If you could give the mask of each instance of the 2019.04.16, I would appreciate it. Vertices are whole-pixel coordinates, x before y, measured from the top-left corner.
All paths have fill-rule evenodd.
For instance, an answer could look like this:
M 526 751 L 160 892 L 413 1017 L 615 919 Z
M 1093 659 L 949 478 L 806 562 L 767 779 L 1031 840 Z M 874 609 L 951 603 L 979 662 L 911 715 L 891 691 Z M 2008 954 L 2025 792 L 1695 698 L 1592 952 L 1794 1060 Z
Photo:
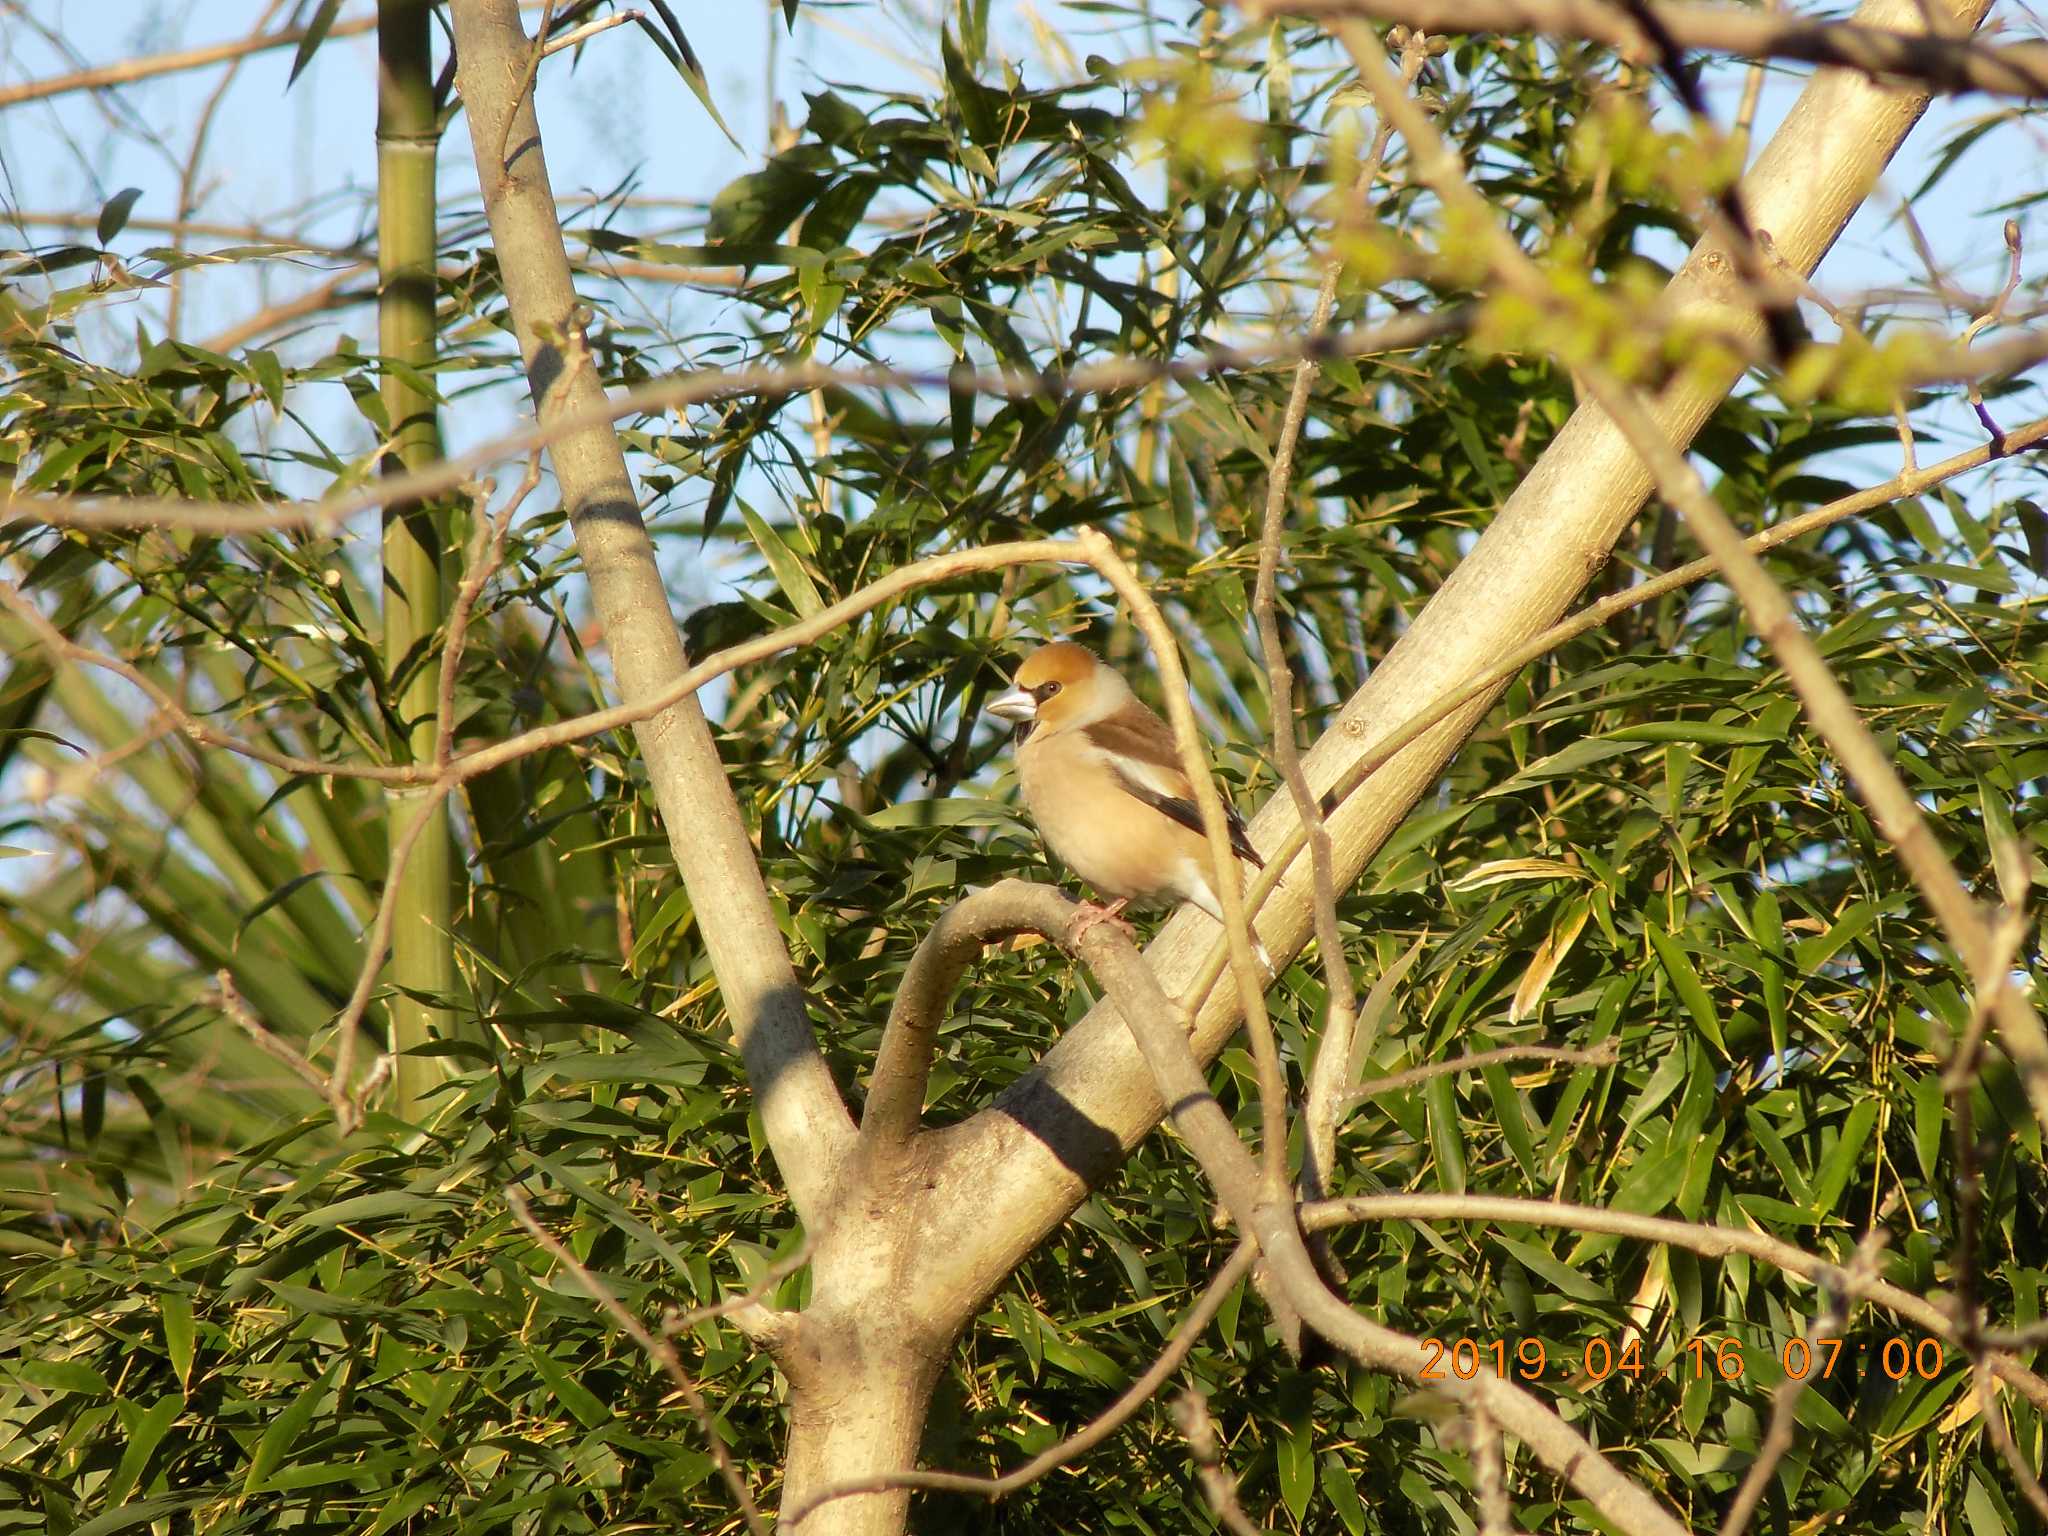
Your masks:
M 1638 1378 L 1649 1372 L 1698 1379 L 1713 1376 L 1732 1383 L 1747 1372 L 1747 1356 L 1758 1348 L 1730 1335 L 1716 1341 L 1695 1337 L 1664 1360 L 1645 1362 L 1640 1339 L 1631 1335 L 1615 1341 L 1595 1335 L 1578 1351 L 1552 1350 L 1539 1338 L 1481 1340 L 1463 1336 L 1451 1341 L 1430 1337 L 1421 1341 L 1427 1357 L 1420 1380 L 1470 1379 L 1483 1371 L 1535 1382 L 1550 1373 L 1578 1375 L 1597 1383 L 1616 1373 Z M 1793 1379 L 1827 1379 L 1858 1366 L 1856 1350 L 1839 1337 L 1790 1338 L 1773 1354 L 1782 1374 Z M 1945 1348 L 1938 1338 L 1909 1339 L 1893 1335 L 1871 1350 L 1876 1367 L 1891 1379 L 1901 1381 L 1912 1375 L 1931 1381 L 1945 1369 Z

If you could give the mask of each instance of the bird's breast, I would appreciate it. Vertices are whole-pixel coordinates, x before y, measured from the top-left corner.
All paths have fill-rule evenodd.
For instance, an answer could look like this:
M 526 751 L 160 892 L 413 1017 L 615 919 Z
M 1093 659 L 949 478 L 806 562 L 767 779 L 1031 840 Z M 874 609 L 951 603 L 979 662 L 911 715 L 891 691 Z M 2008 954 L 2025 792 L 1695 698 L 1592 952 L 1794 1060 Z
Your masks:
M 1142 901 L 1179 894 L 1188 853 L 1202 846 L 1200 839 L 1121 788 L 1108 767 L 1078 733 L 1034 734 L 1017 753 L 1020 790 L 1040 834 L 1055 857 L 1105 896 Z

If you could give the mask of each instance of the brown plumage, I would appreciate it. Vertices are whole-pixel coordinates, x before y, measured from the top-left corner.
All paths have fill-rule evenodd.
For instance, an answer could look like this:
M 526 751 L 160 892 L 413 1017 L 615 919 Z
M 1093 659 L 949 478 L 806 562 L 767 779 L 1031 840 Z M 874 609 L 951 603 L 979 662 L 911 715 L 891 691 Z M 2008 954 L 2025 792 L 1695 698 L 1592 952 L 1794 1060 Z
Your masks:
M 1189 900 L 1220 922 L 1224 914 L 1211 879 L 1209 852 L 1192 783 L 1185 776 L 1170 727 L 1135 696 L 1123 678 L 1083 647 L 1063 640 L 1039 648 L 1018 669 L 1013 690 L 988 704 L 989 711 L 1018 723 L 1017 771 L 1023 799 L 1050 850 L 1112 903 L 1112 915 L 1127 903 Z M 1235 811 L 1226 804 L 1231 844 L 1239 858 L 1257 868 L 1263 865 Z M 1258 955 L 1271 968 L 1262 945 Z

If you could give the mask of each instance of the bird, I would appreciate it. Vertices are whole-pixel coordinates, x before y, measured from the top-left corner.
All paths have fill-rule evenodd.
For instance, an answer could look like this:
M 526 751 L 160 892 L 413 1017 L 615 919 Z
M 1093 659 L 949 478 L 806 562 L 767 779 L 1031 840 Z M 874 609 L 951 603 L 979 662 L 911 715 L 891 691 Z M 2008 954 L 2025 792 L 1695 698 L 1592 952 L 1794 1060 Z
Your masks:
M 1105 908 L 1087 904 L 1082 923 L 1121 920 L 1126 905 L 1186 900 L 1222 923 L 1225 915 L 1213 881 L 1212 860 L 1193 786 L 1186 774 L 1170 726 L 1136 696 L 1125 678 L 1079 643 L 1055 640 L 1033 651 L 1014 672 L 1012 689 L 987 702 L 984 711 L 1016 724 L 1016 769 L 1024 804 L 1051 852 L 1099 892 L 1114 899 Z M 1232 851 L 1256 870 L 1264 867 L 1239 815 L 1224 802 Z M 1262 965 L 1271 973 L 1272 961 L 1254 935 L 1253 944 Z

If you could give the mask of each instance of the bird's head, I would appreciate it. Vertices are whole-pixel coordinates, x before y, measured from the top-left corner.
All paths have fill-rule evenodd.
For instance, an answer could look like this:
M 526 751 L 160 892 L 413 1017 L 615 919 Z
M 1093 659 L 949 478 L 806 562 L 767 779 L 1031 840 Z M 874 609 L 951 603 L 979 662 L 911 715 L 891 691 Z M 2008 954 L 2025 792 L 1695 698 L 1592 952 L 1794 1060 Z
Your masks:
M 1046 645 L 1029 655 L 1014 675 L 1012 690 L 987 703 L 986 711 L 1030 729 L 1055 730 L 1085 724 L 1113 713 L 1130 695 L 1122 678 L 1081 645 L 1060 640 Z

